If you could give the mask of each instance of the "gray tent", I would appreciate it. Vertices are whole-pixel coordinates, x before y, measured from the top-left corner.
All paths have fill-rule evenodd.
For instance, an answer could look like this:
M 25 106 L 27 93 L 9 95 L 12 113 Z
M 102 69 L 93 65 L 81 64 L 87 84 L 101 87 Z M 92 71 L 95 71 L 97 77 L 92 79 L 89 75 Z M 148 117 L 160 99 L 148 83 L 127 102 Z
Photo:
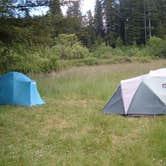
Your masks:
M 150 71 L 149 74 L 133 78 L 126 80 L 122 80 L 118 88 L 112 97 L 106 105 L 103 110 L 103 112 L 112 114 L 133 115 L 155 115 L 166 114 L 166 67 L 165 69 L 161 69 L 153 71 Z

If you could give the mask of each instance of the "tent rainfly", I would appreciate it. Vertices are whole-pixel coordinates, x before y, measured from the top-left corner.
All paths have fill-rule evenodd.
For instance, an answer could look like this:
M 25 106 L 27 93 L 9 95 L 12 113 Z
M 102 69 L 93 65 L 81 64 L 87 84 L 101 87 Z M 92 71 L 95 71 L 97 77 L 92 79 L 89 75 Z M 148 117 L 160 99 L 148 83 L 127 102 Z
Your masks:
M 1 76 L 0 77 L 0 104 L 5 104 L 18 105 L 27 106 L 31 106 L 39 104 L 44 104 L 44 102 L 41 98 L 39 94 L 36 86 L 36 82 L 30 79 L 30 78 L 23 74 L 18 72 L 10 72 Z
M 116 114 L 127 115 L 139 116 L 140 115 L 159 115 L 166 114 L 166 68 L 162 68 L 164 69 L 153 70 L 155 71 L 150 71 L 149 74 L 144 75 L 129 79 L 121 81 L 119 86 L 116 91 L 112 97 L 106 105 L 103 110 L 104 113 Z

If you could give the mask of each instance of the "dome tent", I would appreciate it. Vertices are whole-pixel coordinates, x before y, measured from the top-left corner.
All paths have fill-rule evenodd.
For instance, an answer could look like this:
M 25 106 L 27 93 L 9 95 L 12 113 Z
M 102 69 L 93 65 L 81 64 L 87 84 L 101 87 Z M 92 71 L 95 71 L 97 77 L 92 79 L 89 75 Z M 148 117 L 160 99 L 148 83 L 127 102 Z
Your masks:
M 30 79 L 30 78 L 23 74 L 18 72 L 10 72 L 1 76 L 0 77 L 0 104 L 7 104 L 18 105 L 27 106 L 31 106 L 39 104 L 44 104 L 44 102 L 41 98 L 39 94 L 36 86 L 36 82 Z
M 119 86 L 118 88 L 112 97 L 106 105 L 103 110 L 103 112 L 112 114 L 133 115 L 155 115 L 166 114 L 166 68 L 162 69 L 159 69 L 154 71 L 150 71 L 149 74 L 144 75 L 121 81 Z

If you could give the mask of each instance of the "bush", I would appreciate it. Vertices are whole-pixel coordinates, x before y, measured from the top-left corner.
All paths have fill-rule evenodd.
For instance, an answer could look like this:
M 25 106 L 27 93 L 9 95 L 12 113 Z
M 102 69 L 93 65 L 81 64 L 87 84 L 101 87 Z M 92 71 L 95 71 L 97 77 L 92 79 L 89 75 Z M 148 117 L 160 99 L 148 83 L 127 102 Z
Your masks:
M 113 48 L 109 46 L 106 46 L 105 43 L 102 43 L 101 45 L 94 49 L 93 54 L 94 57 L 101 58 L 110 58 L 112 56 Z
M 115 43 L 116 47 L 122 47 L 123 46 L 123 42 L 121 38 L 119 37 L 117 38 Z
M 11 48 L 7 47 L 1 45 L 0 50 L 0 69 L 1 73 L 3 73 L 9 71 L 18 71 L 26 73 L 31 72 L 47 72 L 52 70 L 56 70 L 58 65 L 57 58 L 58 60 L 57 56 L 51 54 L 51 53 L 48 48 L 46 50 L 38 48 L 38 51 L 33 50 L 28 50 L 24 48 L 26 46 L 22 46 L 16 45 Z
M 153 58 L 149 56 L 139 56 L 141 57 L 136 56 L 138 57 L 133 57 L 132 60 L 135 61 L 143 63 L 149 63 Z
M 54 70 L 58 70 L 75 65 L 79 66 L 82 65 L 92 65 L 106 63 L 115 63 L 136 61 L 145 62 L 149 62 L 151 59 L 159 57 L 166 57 L 166 40 L 161 39 L 156 37 L 152 37 L 149 41 L 146 46 L 138 47 L 136 45 L 130 46 L 123 46 L 114 48 L 107 46 L 103 43 L 98 46 L 94 51 L 90 53 L 88 49 L 82 46 L 78 40 L 76 34 L 60 34 L 55 41 L 56 45 L 51 48 L 47 47 L 41 48 L 43 47 L 32 47 L 30 48 L 26 45 L 20 44 L 22 45 L 16 43 L 9 47 L 0 42 L 0 71 L 1 73 L 14 70 L 15 71 L 20 71 L 25 73 L 32 72 L 48 72 Z
M 72 52 L 73 58 L 84 58 L 88 56 L 89 56 L 89 50 L 78 43 L 74 44 L 72 48 Z
M 13 52 L 12 50 L 11 50 L 7 47 L 1 45 L 0 48 L 0 72 L 2 73 L 6 71 L 8 71 L 9 67 L 15 63 L 14 61 Z
M 98 64 L 98 62 L 97 58 L 93 57 L 89 57 L 85 59 L 84 60 L 84 64 L 89 65 L 94 65 Z
M 112 53 L 114 57 L 115 56 L 125 56 L 125 52 L 120 48 L 116 47 L 118 48 L 114 48 Z
M 161 39 L 157 37 L 151 37 L 151 38 L 148 43 L 147 46 L 147 53 L 148 51 L 150 55 L 151 53 L 151 56 L 153 56 L 166 57 L 166 40 Z
M 142 56 L 142 54 L 140 50 L 141 49 L 135 46 L 133 46 L 129 47 L 126 51 L 126 56 L 132 57 L 135 56 Z
M 88 56 L 89 54 L 89 50 L 81 45 L 81 44 L 78 40 L 76 35 L 74 34 L 62 34 L 58 36 L 59 37 L 55 39 L 56 43 L 55 41 L 56 45 L 52 48 L 52 52 L 60 58 L 63 59 L 75 59 L 84 58 Z

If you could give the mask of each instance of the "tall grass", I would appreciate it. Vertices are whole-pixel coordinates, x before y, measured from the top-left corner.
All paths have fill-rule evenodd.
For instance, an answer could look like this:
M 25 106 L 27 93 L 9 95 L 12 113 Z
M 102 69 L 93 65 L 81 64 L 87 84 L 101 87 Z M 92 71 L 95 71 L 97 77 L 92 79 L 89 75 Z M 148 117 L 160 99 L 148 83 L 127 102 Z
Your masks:
M 113 93 L 118 85 L 120 80 L 145 73 L 150 69 L 155 69 L 161 67 L 165 67 L 166 61 L 159 60 L 149 64 L 135 63 L 129 63 L 123 64 L 73 68 L 69 70 L 58 73 L 46 74 L 34 74 L 30 76 L 37 81 L 39 90 L 43 99 L 46 101 L 46 105 L 29 108 L 14 106 L 0 106 L 0 165 L 12 165 L 10 166 L 27 165 L 57 165 L 82 166 L 89 165 L 102 166 L 100 165 L 108 166 L 112 165 L 118 166 L 122 165 L 131 166 L 143 165 L 154 166 L 162 166 L 166 165 L 166 140 L 165 142 L 166 133 L 165 124 L 166 120 L 165 116 L 157 117 L 151 117 L 131 118 L 120 116 L 110 116 L 106 115 L 101 112 L 102 108 Z

